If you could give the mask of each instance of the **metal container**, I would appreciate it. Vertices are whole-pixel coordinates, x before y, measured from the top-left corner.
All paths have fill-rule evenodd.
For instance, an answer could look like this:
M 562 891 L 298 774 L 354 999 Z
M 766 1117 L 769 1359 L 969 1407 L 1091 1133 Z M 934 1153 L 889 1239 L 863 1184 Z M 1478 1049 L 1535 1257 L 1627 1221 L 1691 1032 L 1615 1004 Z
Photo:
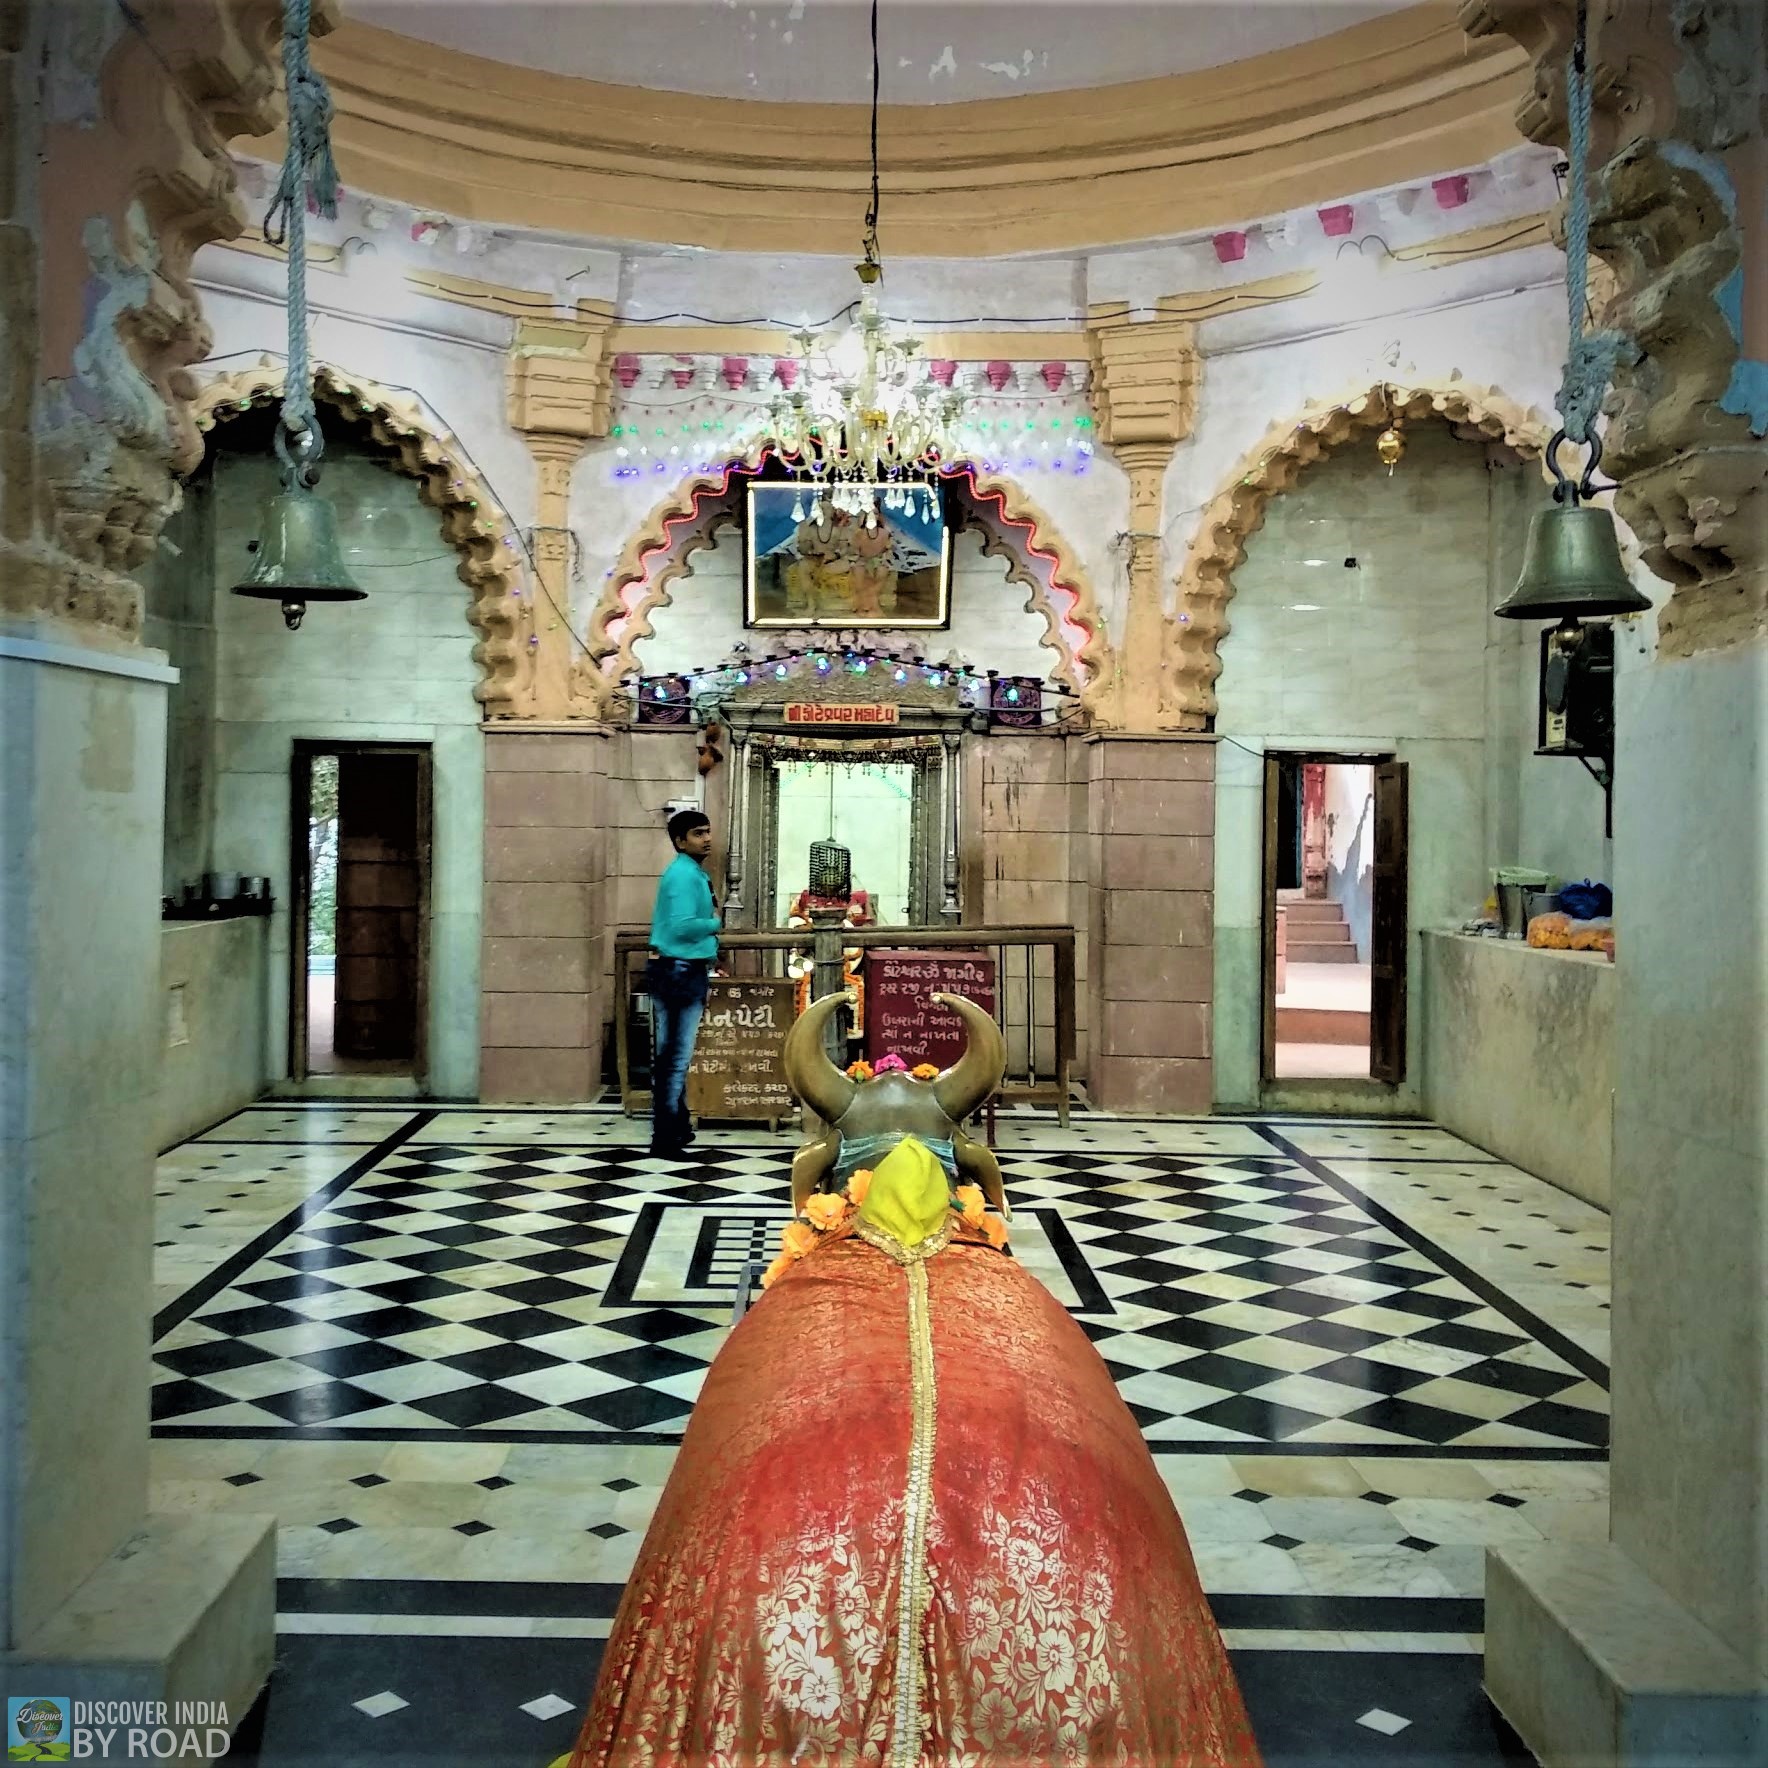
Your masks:
M 1526 907 L 1528 899 L 1533 893 L 1526 886 L 1502 883 L 1496 885 L 1500 914 L 1500 921 L 1504 937 L 1520 940 L 1525 938 L 1527 928 Z
M 252 875 L 242 875 L 240 879 L 240 894 L 249 899 L 262 901 L 269 896 L 269 881 L 267 877 Z
M 1525 934 L 1528 922 L 1540 915 L 1556 912 L 1559 907 L 1558 893 L 1551 891 L 1530 891 L 1526 892 L 1525 911 Z
M 240 878 L 238 874 L 209 873 L 205 875 L 205 889 L 208 899 L 215 902 L 230 901 L 238 896 L 240 889 Z

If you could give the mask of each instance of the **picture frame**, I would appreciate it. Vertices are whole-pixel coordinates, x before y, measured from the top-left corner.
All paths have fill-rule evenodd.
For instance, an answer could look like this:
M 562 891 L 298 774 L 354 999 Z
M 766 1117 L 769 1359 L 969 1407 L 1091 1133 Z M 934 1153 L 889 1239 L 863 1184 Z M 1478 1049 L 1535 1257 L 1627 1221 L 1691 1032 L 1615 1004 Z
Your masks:
M 760 481 L 747 487 L 745 538 L 745 626 L 756 629 L 940 629 L 950 621 L 951 532 L 941 496 L 929 517 L 925 500 L 917 495 L 906 509 L 885 508 L 886 485 L 871 486 L 877 500 L 877 527 L 867 530 L 864 516 L 834 511 L 824 504 L 821 523 L 810 522 L 811 492 L 791 481 Z

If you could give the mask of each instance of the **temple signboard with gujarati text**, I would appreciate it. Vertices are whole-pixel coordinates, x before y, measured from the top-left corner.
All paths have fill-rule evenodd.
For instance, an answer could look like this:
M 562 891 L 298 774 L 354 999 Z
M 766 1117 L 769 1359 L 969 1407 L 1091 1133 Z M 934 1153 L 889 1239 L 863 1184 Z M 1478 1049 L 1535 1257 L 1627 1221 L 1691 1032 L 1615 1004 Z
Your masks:
M 967 1047 L 964 1023 L 949 1009 L 932 1003 L 933 993 L 962 994 L 992 1014 L 995 1005 L 996 969 L 994 957 L 983 951 L 920 951 L 878 947 L 867 954 L 864 973 L 867 986 L 867 1059 L 874 1062 L 891 1053 L 900 1056 L 911 1068 L 926 1062 L 943 1069 L 955 1063 Z
M 899 722 L 899 708 L 895 703 L 789 702 L 783 707 L 786 725 L 825 726 L 896 726 Z
M 688 1075 L 686 1105 L 692 1116 L 713 1119 L 759 1119 L 773 1121 L 790 1118 L 796 1107 L 780 1060 L 785 1038 L 795 1017 L 794 982 L 783 979 L 721 979 L 712 980 Z

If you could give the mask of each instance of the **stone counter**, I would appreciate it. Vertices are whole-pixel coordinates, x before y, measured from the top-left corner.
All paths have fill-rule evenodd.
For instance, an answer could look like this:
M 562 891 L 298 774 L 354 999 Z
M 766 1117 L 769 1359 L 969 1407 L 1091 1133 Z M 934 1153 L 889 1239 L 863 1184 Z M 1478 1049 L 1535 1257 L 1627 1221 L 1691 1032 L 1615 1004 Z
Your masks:
M 1610 1207 L 1616 968 L 1601 954 L 1536 949 L 1517 942 L 1427 931 L 1422 936 L 1424 959 L 1424 1098 L 1427 1115 L 1452 1133 L 1602 1208 Z
M 267 1084 L 268 916 L 162 923 L 161 962 L 163 1041 L 161 1078 L 156 1117 L 156 1147 L 163 1149 L 200 1131 L 259 1097 Z

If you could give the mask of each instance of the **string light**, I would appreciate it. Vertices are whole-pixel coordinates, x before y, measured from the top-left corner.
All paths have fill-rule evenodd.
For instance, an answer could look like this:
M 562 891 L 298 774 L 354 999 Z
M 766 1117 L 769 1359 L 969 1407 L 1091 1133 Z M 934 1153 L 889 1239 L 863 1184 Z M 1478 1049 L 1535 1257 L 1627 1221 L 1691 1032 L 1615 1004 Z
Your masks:
M 837 655 L 842 666 L 856 677 L 869 676 L 875 669 L 888 672 L 895 683 L 904 685 L 919 676 L 930 688 L 979 689 L 991 694 L 1000 683 L 1002 703 L 1017 706 L 1025 702 L 1024 684 L 1030 683 L 1038 693 L 1057 698 L 1078 698 L 1076 690 L 1065 682 L 1010 675 L 969 665 L 931 662 L 918 654 L 844 644 Z M 763 674 L 785 683 L 800 664 L 824 678 L 832 673 L 837 659 L 827 652 L 792 649 L 758 658 L 747 657 L 658 675 L 635 673 L 623 678 L 649 700 L 669 700 L 678 690 L 690 698 L 699 693 L 746 686 Z

